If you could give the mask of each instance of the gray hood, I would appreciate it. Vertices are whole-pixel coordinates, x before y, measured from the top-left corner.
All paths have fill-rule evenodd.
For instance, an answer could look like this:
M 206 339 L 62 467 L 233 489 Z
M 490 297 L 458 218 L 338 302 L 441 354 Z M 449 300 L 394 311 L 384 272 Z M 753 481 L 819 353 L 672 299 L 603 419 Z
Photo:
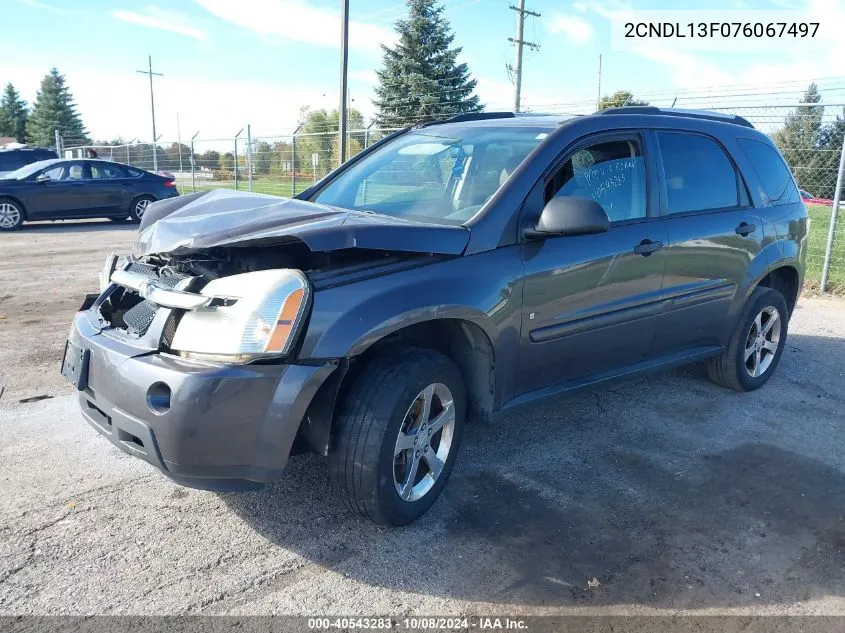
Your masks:
M 470 232 L 466 227 L 409 221 L 380 214 L 353 211 L 299 200 L 230 190 L 219 189 L 213 191 L 191 194 L 155 203 L 148 207 L 143 217 L 134 251 L 137 257 L 155 253 L 179 254 L 220 246 L 247 246 L 277 244 L 299 239 L 315 252 L 356 248 L 459 255 L 463 252 L 469 240 Z

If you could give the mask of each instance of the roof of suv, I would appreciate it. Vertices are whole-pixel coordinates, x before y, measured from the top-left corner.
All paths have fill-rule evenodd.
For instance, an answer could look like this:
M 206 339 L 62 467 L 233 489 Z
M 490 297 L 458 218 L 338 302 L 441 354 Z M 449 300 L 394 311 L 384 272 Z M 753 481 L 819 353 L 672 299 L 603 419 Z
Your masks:
M 544 127 L 553 128 L 580 118 L 614 115 L 651 115 L 677 117 L 714 121 L 733 124 L 753 129 L 753 125 L 743 117 L 714 111 L 666 108 L 650 106 L 623 106 L 625 107 L 609 108 L 590 115 L 530 113 L 494 112 L 470 113 L 459 115 L 446 119 L 423 123 L 415 127 L 422 128 L 435 125 L 454 124 L 483 127 Z

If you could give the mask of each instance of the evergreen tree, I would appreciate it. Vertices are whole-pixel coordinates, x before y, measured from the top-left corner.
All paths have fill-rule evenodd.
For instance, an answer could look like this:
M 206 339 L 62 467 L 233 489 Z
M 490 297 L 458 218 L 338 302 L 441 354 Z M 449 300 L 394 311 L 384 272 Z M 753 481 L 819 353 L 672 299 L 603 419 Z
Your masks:
M 3 94 L 0 98 L 0 136 L 15 137 L 19 143 L 26 143 L 26 123 L 28 116 L 27 103 L 21 99 L 19 94 L 11 83 L 7 83 Z
M 839 166 L 839 160 L 845 134 L 845 107 L 843 107 L 842 116 L 837 116 L 836 120 L 821 127 L 818 139 L 818 151 L 814 152 L 810 163 L 807 169 L 809 182 L 807 186 L 814 195 L 823 198 L 834 198 Z
M 800 187 L 812 190 L 815 185 L 814 181 L 815 171 L 811 164 L 813 156 L 819 145 L 824 106 L 800 106 L 788 114 L 783 127 L 773 134 L 773 138 L 793 172 Z M 811 83 L 804 94 L 801 102 L 817 104 L 821 101 L 821 96 L 815 83 Z
M 33 108 L 26 125 L 26 131 L 29 142 L 36 145 L 51 146 L 55 144 L 55 133 L 56 129 L 69 144 L 82 144 L 88 141 L 86 131 L 71 94 L 66 85 L 64 76 L 54 67 L 42 80 Z
M 446 19 L 442 16 L 443 6 L 436 0 L 407 0 L 409 16 L 395 24 L 400 38 L 394 49 L 383 45 L 383 68 L 377 72 L 379 83 L 376 89 L 377 122 L 380 126 L 395 127 L 418 123 L 423 120 L 441 118 L 462 113 L 482 111 L 483 107 L 474 93 L 477 81 L 470 78 L 468 65 L 456 61 L 462 49 L 458 47 L 450 48 L 455 38 Z
M 636 99 L 631 91 L 623 90 L 618 90 L 610 96 L 606 95 L 601 98 L 598 107 L 599 111 L 613 107 L 634 106 L 646 106 L 650 104 L 646 101 Z

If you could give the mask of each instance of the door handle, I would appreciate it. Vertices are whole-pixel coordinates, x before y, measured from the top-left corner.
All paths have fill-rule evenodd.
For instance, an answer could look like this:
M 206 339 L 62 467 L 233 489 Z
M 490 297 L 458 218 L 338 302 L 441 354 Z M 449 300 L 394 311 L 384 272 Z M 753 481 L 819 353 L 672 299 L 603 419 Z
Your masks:
M 663 247 L 663 243 L 659 241 L 652 241 L 648 239 L 644 239 L 643 241 L 634 248 L 634 253 L 642 255 L 647 256 Z
M 735 232 L 742 236 L 746 236 L 756 231 L 756 226 L 753 224 L 749 224 L 745 222 L 742 222 L 736 227 Z

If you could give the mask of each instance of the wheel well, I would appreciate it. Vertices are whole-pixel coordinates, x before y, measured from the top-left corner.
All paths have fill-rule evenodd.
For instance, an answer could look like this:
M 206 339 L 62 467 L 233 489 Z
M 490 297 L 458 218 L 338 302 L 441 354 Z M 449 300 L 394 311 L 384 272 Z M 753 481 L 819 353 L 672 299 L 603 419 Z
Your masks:
M 448 357 L 458 365 L 467 389 L 470 419 L 488 419 L 494 409 L 494 357 L 492 344 L 484 331 L 477 325 L 469 321 L 458 319 L 440 319 L 410 325 L 379 340 L 350 363 L 350 368 L 340 387 L 340 395 L 354 380 L 358 372 L 376 355 L 387 348 L 410 347 L 421 347 L 434 350 Z
M 799 281 L 799 276 L 797 270 L 791 266 L 784 266 L 771 270 L 757 285 L 771 288 L 781 293 L 785 298 L 790 315 L 791 315 L 796 303 L 799 289 L 798 285 Z

